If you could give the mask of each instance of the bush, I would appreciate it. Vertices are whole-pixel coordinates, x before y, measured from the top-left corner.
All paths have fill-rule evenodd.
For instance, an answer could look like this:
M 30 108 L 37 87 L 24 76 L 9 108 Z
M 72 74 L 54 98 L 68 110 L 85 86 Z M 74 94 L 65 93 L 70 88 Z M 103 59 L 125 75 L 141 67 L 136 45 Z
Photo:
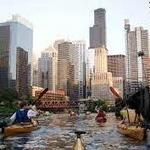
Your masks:
M 108 111 L 108 105 L 106 101 L 98 99 L 100 100 L 96 101 L 93 101 L 89 103 L 87 107 L 87 111 L 94 112 L 96 112 L 95 108 L 100 108 L 105 111 Z

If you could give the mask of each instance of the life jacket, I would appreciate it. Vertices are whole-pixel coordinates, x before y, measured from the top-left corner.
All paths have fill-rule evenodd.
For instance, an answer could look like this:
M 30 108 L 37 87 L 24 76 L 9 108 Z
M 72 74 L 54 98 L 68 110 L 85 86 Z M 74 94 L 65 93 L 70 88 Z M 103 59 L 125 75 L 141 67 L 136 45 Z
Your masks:
M 27 115 L 28 111 L 28 109 L 23 109 L 25 110 L 20 110 L 16 111 L 16 116 L 15 123 L 28 122 L 30 122 L 30 120 Z

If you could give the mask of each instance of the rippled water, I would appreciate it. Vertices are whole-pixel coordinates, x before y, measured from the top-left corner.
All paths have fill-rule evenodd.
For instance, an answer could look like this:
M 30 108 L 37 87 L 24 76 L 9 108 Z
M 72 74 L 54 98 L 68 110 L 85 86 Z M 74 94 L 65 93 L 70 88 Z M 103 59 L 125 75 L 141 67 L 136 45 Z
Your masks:
M 108 120 L 104 127 L 99 126 L 95 121 L 95 115 L 97 114 L 92 114 L 87 116 L 85 115 L 80 115 L 77 117 L 71 117 L 66 114 L 56 114 L 42 118 L 39 119 L 40 124 L 40 128 L 37 130 L 29 134 L 26 134 L 17 136 L 9 137 L 5 139 L 0 141 L 0 149 L 21 150 L 71 150 L 76 138 L 74 131 L 75 129 L 86 131 L 86 135 L 82 135 L 87 150 L 129 150 L 146 150 L 150 149 L 147 144 L 150 143 L 149 137 L 147 141 L 139 142 L 135 141 L 132 139 L 125 137 L 117 132 L 116 126 L 117 122 L 113 114 L 107 114 Z

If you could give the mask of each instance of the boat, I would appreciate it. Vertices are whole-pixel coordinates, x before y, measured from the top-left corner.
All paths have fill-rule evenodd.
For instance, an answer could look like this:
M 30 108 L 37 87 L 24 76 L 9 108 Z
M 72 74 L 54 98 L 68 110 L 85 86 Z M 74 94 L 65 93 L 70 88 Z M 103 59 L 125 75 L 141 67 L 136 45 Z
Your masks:
M 127 90 L 126 96 L 125 94 L 124 99 L 120 97 L 119 93 L 113 88 L 109 88 L 112 92 L 121 102 L 118 103 L 118 108 L 121 109 L 124 107 L 125 107 L 136 110 L 135 111 L 135 122 L 138 115 L 138 121 L 136 124 L 132 125 L 129 114 L 130 114 L 127 109 L 127 114 L 128 122 L 127 124 L 123 123 L 118 125 L 117 127 L 119 132 L 130 137 L 138 140 L 142 140 L 146 137 L 147 129 L 150 129 L 150 87 L 149 81 L 147 77 L 149 76 L 149 70 L 150 64 L 149 66 L 150 59 L 146 56 L 144 56 L 144 52 L 142 51 L 141 50 L 138 54 L 138 57 L 141 57 L 142 61 L 142 65 L 144 72 L 144 78 L 143 82 L 140 82 L 136 81 L 136 84 L 133 84 L 133 82 L 128 82 L 126 92 Z M 143 119 L 142 123 L 140 117 L 141 115 Z M 141 126 L 138 125 L 141 124 Z
M 119 123 L 121 124 L 117 125 L 118 132 L 128 137 L 132 138 L 136 140 L 140 140 L 141 141 L 145 139 L 146 135 L 146 129 L 139 126 L 126 124 L 123 124 Z
M 96 123 L 97 122 L 101 124 L 102 123 L 106 123 L 107 119 L 104 117 L 96 117 L 95 121 L 96 119 Z
M 111 86 L 110 85 L 110 89 L 114 96 L 118 97 L 116 98 L 121 98 L 122 100 L 122 98 L 118 89 Z
M 77 136 L 77 138 L 75 144 L 73 146 L 73 150 L 86 150 L 86 148 L 84 144 L 82 139 L 81 138 L 81 134 L 85 134 L 85 132 L 83 131 L 75 131 L 75 133 Z
M 36 126 L 30 123 L 26 123 L 22 124 L 17 124 L 11 125 L 7 127 L 4 127 L 2 132 L 4 136 L 5 137 L 6 137 L 19 134 L 28 133 L 32 132 L 32 131 L 37 129 L 39 127 L 37 126 Z
M 100 109 L 98 112 L 98 113 L 95 119 L 96 121 L 97 122 L 101 124 L 105 123 L 107 121 L 105 112 L 104 111 Z

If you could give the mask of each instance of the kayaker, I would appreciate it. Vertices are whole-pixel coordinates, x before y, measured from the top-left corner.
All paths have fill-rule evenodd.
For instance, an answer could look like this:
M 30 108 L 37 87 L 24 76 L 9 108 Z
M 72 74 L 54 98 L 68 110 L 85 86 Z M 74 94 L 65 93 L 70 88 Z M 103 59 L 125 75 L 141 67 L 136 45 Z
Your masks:
M 30 106 L 29 107 L 30 109 L 37 113 L 37 115 L 39 115 L 43 112 L 39 110 L 38 110 L 36 106 L 36 102 L 31 102 Z
M 12 115 L 10 119 L 12 123 L 21 123 L 32 122 L 34 126 L 35 125 L 37 124 L 38 123 L 33 120 L 33 117 L 34 119 L 37 115 L 37 112 L 36 112 L 31 109 L 29 109 L 29 106 L 27 102 L 25 101 L 21 101 L 19 105 L 20 109 L 19 109 Z
M 107 121 L 106 119 L 106 115 L 104 111 L 100 108 L 99 107 L 98 115 L 97 113 L 96 120 L 99 122 L 103 122 L 103 123 Z

